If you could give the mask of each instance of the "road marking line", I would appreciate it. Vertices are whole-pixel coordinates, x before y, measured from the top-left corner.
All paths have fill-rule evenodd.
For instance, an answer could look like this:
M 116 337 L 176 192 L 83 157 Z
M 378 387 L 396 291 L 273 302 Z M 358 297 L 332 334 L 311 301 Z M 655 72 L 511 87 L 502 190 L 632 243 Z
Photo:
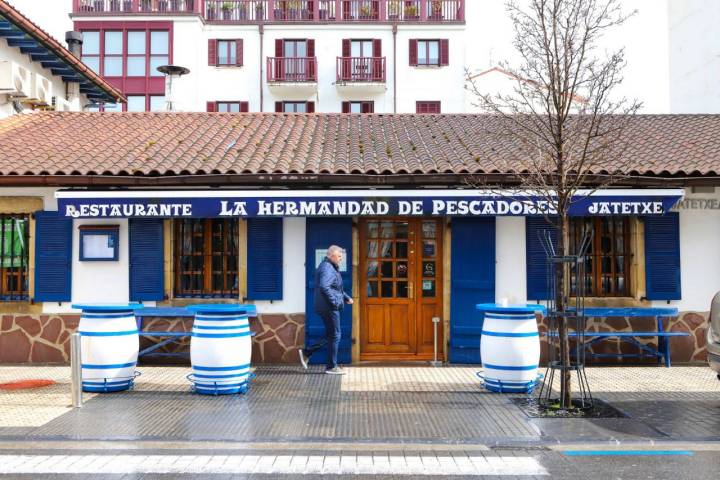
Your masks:
M 457 475 L 482 476 L 492 475 L 503 476 L 541 476 L 550 475 L 534 457 L 468 457 L 469 462 L 465 464 L 445 463 L 442 467 L 435 457 L 391 457 L 389 462 L 387 457 L 353 456 L 328 456 L 322 457 L 261 455 L 257 456 L 229 455 L 140 455 L 136 456 L 122 455 L 96 455 L 0 455 L 0 474 L 95 474 L 99 471 L 105 474 L 177 474 L 200 471 L 204 474 L 244 474 L 261 473 L 284 474 L 321 474 L 339 475 L 346 473 L 409 475 L 423 476 L 434 475 L 446 476 Z
M 674 456 L 692 456 L 695 454 L 691 451 L 685 450 L 567 450 L 562 453 L 569 456 Z

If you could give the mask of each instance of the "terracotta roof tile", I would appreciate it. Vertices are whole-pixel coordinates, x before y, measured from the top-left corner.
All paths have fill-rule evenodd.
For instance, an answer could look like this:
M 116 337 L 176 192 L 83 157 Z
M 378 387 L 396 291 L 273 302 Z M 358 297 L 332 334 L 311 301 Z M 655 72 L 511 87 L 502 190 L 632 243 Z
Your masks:
M 380 115 L 167 113 L 122 113 L 37 112 L 12 117 L 0 122 L 0 175 L 134 175 L 147 176 L 189 174 L 357 174 L 510 173 L 524 171 L 525 165 L 518 158 L 518 146 L 507 140 L 487 133 L 495 120 L 490 115 Z M 717 175 L 720 170 L 720 115 L 646 115 L 633 118 L 628 129 L 632 142 L 626 154 L 631 161 L 628 171 L 638 175 Z

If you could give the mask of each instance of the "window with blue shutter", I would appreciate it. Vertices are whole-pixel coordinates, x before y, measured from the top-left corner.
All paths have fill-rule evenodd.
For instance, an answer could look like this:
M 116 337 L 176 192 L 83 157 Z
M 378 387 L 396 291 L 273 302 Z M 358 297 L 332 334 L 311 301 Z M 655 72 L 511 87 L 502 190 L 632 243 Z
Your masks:
M 57 211 L 40 211 L 35 213 L 35 288 L 34 301 L 39 302 L 54 302 L 71 301 L 72 285 L 72 244 L 73 224 L 72 219 L 60 216 Z
M 650 300 L 681 300 L 680 240 L 679 235 L 679 214 L 675 211 L 662 216 L 649 216 L 644 218 L 645 230 L 646 297 Z
M 247 221 L 247 278 L 248 300 L 281 300 L 283 296 L 283 223 L 282 218 L 254 218 Z
M 129 219 L 129 261 L 130 301 L 159 301 L 164 299 L 164 236 L 162 219 Z
M 305 260 L 306 276 L 305 313 L 306 311 L 305 342 L 306 346 L 314 344 L 325 336 L 325 330 L 323 320 L 314 310 L 314 282 L 317 253 L 321 252 L 325 254 L 327 248 L 332 245 L 337 245 L 344 249 L 347 262 L 347 271 L 341 271 L 345 293 L 352 296 L 352 233 L 353 223 L 351 218 L 312 218 L 307 218 L 306 227 L 306 256 Z M 347 306 L 341 312 L 341 337 L 338 354 L 338 362 L 342 364 L 351 363 L 352 333 L 352 308 Z M 323 348 L 311 357 L 311 364 L 323 364 L 327 362 L 327 350 Z
M 483 320 L 481 313 L 476 310 L 476 304 L 494 302 L 495 298 L 495 264 L 496 260 L 495 231 L 495 218 L 453 218 L 451 226 L 451 272 L 450 345 L 449 360 L 453 363 L 480 363 L 480 340 Z
M 540 239 L 542 235 L 546 232 L 550 234 L 553 244 L 557 246 L 557 230 L 554 226 L 550 224 L 546 218 L 542 217 L 526 217 L 526 278 L 527 296 L 528 300 L 549 300 L 549 295 L 547 279 L 548 269 L 547 255 Z

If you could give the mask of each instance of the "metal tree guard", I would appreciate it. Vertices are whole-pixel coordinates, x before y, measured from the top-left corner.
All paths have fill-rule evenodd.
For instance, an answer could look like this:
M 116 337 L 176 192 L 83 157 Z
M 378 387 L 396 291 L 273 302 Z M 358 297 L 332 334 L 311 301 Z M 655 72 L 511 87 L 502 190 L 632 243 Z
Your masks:
M 547 256 L 546 279 L 549 296 L 547 308 L 548 328 L 547 336 L 548 362 L 544 380 L 539 391 L 539 404 L 547 408 L 555 404 L 566 410 L 575 407 L 583 410 L 592 408 L 594 404 L 585 372 L 585 317 L 584 313 L 585 301 L 585 265 L 586 255 L 592 239 L 592 230 L 584 231 L 576 254 L 564 256 L 555 251 L 552 232 L 548 230 L 539 232 L 540 242 Z M 562 377 L 566 371 L 574 372 L 576 379 L 577 391 L 579 395 L 571 399 L 571 405 L 562 405 L 566 394 Z M 557 270 L 559 264 L 563 270 L 563 281 L 570 286 L 569 297 L 564 297 L 565 311 L 558 311 L 556 297 L 558 285 Z M 563 361 L 566 345 L 560 338 L 560 324 L 564 319 L 569 340 L 567 346 L 570 350 L 570 364 L 564 367 Z M 557 380 L 560 388 L 554 388 Z M 553 394 L 559 393 L 559 399 Z M 556 378 L 558 372 L 560 377 Z

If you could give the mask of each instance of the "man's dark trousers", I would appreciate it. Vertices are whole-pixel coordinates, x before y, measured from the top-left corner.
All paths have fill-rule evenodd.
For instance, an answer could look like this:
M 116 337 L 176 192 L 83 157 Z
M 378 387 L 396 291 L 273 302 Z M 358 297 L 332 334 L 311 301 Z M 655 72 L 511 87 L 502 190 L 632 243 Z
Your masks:
M 332 369 L 337 367 L 338 352 L 341 335 L 340 324 L 340 311 L 336 310 L 322 312 L 317 314 L 322 318 L 324 323 L 326 336 L 314 345 L 303 350 L 306 356 L 310 357 L 318 350 L 326 345 L 328 346 L 328 354 L 327 369 Z

